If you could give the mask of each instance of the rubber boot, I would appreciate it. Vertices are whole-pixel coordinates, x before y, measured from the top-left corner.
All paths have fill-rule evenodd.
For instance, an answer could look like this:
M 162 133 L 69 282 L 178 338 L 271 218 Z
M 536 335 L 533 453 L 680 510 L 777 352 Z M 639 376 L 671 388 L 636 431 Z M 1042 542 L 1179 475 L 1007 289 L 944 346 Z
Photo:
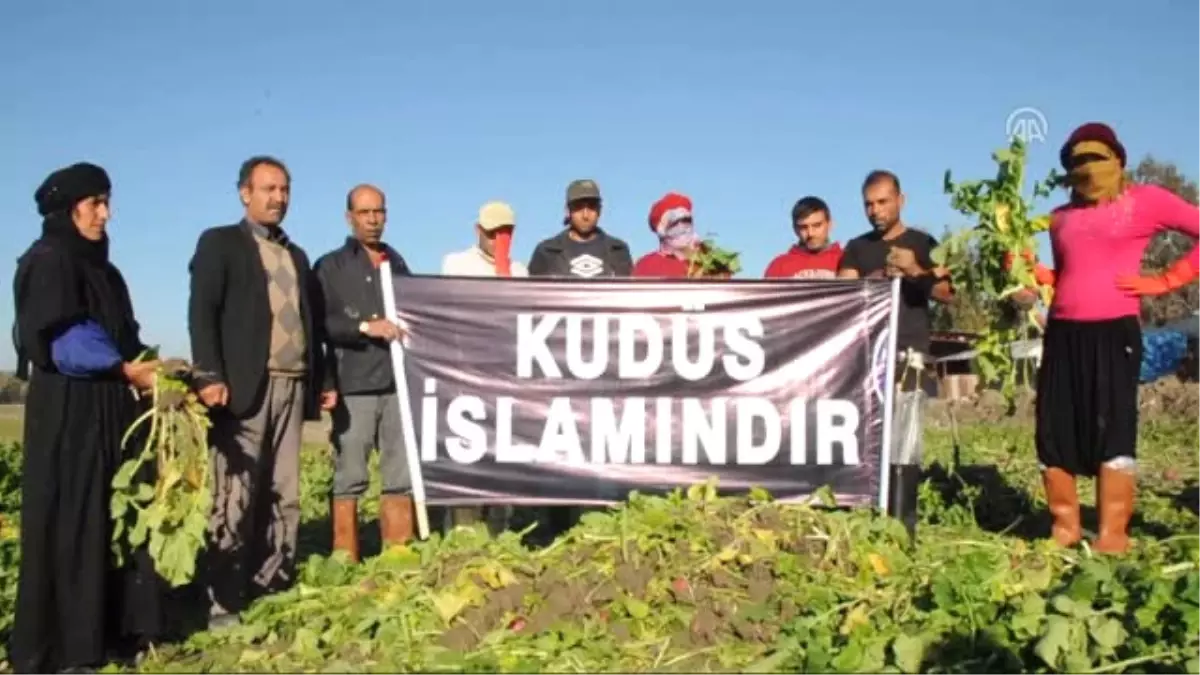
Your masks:
M 453 507 L 451 510 L 451 521 L 453 527 L 473 525 L 481 520 L 481 511 L 480 507 L 468 506 L 466 507 Z
M 1043 473 L 1044 486 L 1047 496 L 1050 512 L 1054 520 L 1051 531 L 1052 536 L 1058 544 L 1064 547 L 1072 547 L 1081 540 L 1082 534 L 1078 494 L 1075 477 L 1061 468 L 1048 468 Z
M 1133 512 L 1136 477 L 1135 472 L 1102 466 L 1097 479 L 1097 505 L 1099 516 L 1099 534 L 1093 546 L 1094 551 L 1107 554 L 1120 554 L 1129 550 L 1130 542 L 1128 528 Z
M 414 506 L 412 498 L 408 495 L 382 495 L 380 501 L 380 523 L 382 543 L 385 549 L 392 546 L 405 544 L 412 540 L 414 532 L 413 524 Z
M 333 551 L 346 551 L 354 562 L 358 562 L 360 558 L 358 534 L 357 501 L 352 498 L 335 498 L 332 503 L 333 527 Z

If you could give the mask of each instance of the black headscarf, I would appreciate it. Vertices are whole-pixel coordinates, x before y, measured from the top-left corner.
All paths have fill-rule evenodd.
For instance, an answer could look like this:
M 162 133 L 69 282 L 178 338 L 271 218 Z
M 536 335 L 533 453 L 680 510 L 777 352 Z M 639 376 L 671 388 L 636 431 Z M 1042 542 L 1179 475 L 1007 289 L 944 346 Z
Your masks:
M 36 190 L 34 196 L 39 214 L 43 216 L 42 237 L 59 243 L 75 254 L 96 261 L 108 261 L 108 238 L 106 234 L 100 241 L 89 240 L 80 234 L 72 219 L 72 211 L 79 202 L 90 197 L 110 194 L 112 186 L 108 175 L 102 167 L 86 162 L 80 162 L 57 170 L 50 174 Z

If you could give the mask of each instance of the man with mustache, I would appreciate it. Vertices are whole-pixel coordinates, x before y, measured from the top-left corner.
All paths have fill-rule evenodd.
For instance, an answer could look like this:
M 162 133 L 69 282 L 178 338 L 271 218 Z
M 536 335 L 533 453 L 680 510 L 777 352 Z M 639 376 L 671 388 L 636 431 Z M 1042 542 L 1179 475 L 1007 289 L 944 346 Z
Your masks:
M 380 503 L 380 531 L 384 547 L 408 542 L 413 536 L 413 505 L 410 476 L 405 457 L 400 416 L 389 343 L 403 336 L 398 326 L 386 319 L 381 285 L 393 281 L 382 277 L 380 267 L 385 258 L 389 262 L 392 277 L 411 274 L 405 260 L 397 251 L 382 241 L 387 215 L 385 195 L 377 186 L 358 185 L 348 193 L 345 217 L 351 232 L 341 247 L 321 257 L 314 266 L 324 298 L 326 312 L 323 318 L 329 353 L 337 374 L 338 400 L 332 412 L 331 441 L 336 451 L 332 506 L 333 522 L 333 549 L 346 551 L 352 560 L 359 560 L 358 503 L 369 485 L 368 458 L 372 449 L 379 449 L 382 492 Z
M 210 626 L 231 623 L 255 596 L 285 588 L 294 580 L 300 511 L 300 455 L 303 420 L 319 420 L 319 408 L 331 409 L 336 401 L 331 372 L 325 367 L 321 293 L 304 251 L 288 239 L 281 226 L 290 200 L 290 175 L 282 161 L 258 155 L 242 163 L 236 186 L 245 212 L 239 223 L 211 228 L 201 234 L 190 264 L 189 329 L 193 362 L 199 372 L 198 396 L 210 410 L 215 489 L 210 531 L 209 590 L 211 605 Z

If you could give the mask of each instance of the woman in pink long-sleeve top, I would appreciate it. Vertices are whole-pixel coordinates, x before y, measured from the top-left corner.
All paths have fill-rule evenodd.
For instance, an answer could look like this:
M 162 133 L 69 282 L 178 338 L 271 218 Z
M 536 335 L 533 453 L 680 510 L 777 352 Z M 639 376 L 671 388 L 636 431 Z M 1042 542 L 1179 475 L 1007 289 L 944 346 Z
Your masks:
M 1070 176 L 1071 201 L 1053 211 L 1050 232 L 1055 268 L 1034 267 L 1039 284 L 1054 286 L 1054 293 L 1043 341 L 1043 358 L 1037 381 L 1036 445 L 1054 525 L 1053 536 L 1061 545 L 1072 546 L 1082 538 L 1075 476 L 1096 476 L 1099 532 L 1093 547 L 1099 552 L 1120 553 L 1129 547 L 1128 526 L 1133 511 L 1138 418 L 1138 382 L 1142 348 L 1139 297 L 1167 294 L 1196 280 L 1200 266 L 1200 251 L 1195 247 L 1159 277 L 1140 276 L 1142 255 L 1153 236 L 1168 229 L 1200 237 L 1200 210 L 1159 186 L 1127 184 L 1124 175 L 1126 152 L 1111 128 L 1101 123 L 1088 123 L 1075 130 L 1061 149 L 1060 160 Z

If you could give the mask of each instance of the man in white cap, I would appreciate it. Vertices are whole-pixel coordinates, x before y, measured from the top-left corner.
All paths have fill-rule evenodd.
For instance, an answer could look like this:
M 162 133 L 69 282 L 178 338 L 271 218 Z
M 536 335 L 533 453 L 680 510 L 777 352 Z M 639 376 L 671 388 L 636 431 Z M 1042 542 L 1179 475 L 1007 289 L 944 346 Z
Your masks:
M 464 251 L 447 254 L 443 260 L 441 274 L 445 276 L 467 276 L 528 277 L 528 270 L 522 263 L 511 259 L 512 236 L 515 228 L 515 214 L 511 206 L 504 202 L 492 201 L 481 206 L 475 225 L 477 243 Z M 506 526 L 511 509 L 501 506 L 484 508 L 474 507 L 459 507 L 446 510 L 443 522 L 448 525 L 464 525 L 474 523 L 485 517 L 493 531 L 502 530 Z
M 445 255 L 441 273 L 447 276 L 501 276 L 528 277 L 527 267 L 511 258 L 511 244 L 516 220 L 513 208 L 504 202 L 493 201 L 481 206 L 476 223 L 477 243 L 466 250 Z

